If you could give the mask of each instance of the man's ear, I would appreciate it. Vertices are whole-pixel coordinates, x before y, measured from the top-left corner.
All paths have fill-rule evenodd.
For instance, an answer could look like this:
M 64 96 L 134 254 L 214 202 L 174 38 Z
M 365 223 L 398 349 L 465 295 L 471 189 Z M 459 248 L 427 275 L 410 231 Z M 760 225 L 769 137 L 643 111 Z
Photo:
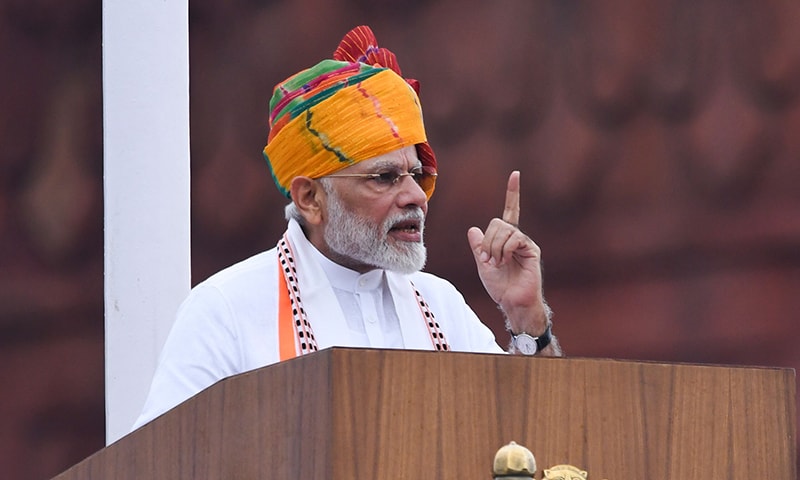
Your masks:
M 305 219 L 308 225 L 319 225 L 322 221 L 325 202 L 325 198 L 324 191 L 320 183 L 306 176 L 298 176 L 293 179 L 290 186 L 291 197 L 298 210 Z

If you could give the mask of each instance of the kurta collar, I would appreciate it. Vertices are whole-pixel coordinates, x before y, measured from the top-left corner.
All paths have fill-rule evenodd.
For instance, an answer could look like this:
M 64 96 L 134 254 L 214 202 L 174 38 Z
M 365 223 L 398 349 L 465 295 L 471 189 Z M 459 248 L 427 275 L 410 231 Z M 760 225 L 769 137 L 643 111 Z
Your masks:
M 385 271 L 381 269 L 375 269 L 363 274 L 343 266 L 331 260 L 323 254 L 312 244 L 311 246 L 315 258 L 326 274 L 331 284 L 337 288 L 354 294 L 361 292 L 374 290 L 380 288 L 384 282 L 384 275 Z
M 318 346 L 321 349 L 333 346 L 357 346 L 347 333 L 348 329 L 344 315 L 333 290 L 326 270 L 329 266 L 334 276 L 342 276 L 350 279 L 349 285 L 353 285 L 353 279 L 357 284 L 359 278 L 365 276 L 336 264 L 325 257 L 308 240 L 299 224 L 293 219 L 289 221 L 287 232 L 292 245 L 298 270 L 298 283 L 305 309 L 313 326 Z M 431 338 L 420 310 L 409 276 L 399 273 L 381 270 L 375 270 L 366 274 L 373 281 L 377 277 L 376 288 L 385 276 L 400 323 L 405 348 L 410 349 L 430 350 L 432 347 Z

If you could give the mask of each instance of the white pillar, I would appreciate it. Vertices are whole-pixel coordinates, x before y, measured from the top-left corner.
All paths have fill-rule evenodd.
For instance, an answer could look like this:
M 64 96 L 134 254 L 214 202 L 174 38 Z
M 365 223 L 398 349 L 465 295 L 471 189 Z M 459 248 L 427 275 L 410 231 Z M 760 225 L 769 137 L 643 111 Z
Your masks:
M 179 304 L 188 293 L 190 286 L 190 214 L 188 44 L 188 0 L 103 0 L 103 79 L 105 223 L 106 439 L 109 444 L 126 434 L 137 417 L 146 396 L 158 356 Z

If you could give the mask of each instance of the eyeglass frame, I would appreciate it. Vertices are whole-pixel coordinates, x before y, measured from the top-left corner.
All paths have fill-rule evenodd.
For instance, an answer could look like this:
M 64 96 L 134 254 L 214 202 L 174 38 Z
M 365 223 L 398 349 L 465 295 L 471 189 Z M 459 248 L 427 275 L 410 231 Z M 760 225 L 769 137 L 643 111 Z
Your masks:
M 430 196 L 428 189 L 424 188 L 421 183 L 422 179 L 427 177 L 431 179 L 431 188 L 435 183 L 438 176 L 438 172 L 425 170 L 432 170 L 432 167 L 418 166 L 409 171 L 403 172 L 398 169 L 379 173 L 351 173 L 331 174 L 320 178 L 365 178 L 378 181 L 383 177 L 390 175 L 394 177 L 389 184 L 384 184 L 378 183 L 378 186 L 385 186 L 387 190 L 398 185 L 402 178 L 410 176 L 421 189 L 425 192 L 428 197 Z M 420 171 L 415 172 L 417 169 Z M 419 175 L 419 181 L 417 178 Z

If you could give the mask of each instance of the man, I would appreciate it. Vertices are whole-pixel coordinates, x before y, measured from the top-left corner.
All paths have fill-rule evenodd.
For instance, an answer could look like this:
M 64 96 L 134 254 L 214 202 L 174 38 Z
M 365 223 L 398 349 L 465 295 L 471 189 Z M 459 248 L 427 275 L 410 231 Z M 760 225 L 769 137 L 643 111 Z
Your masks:
M 181 307 L 159 362 L 147 402 L 136 426 L 141 425 L 223 378 L 331 346 L 447 350 L 502 353 L 490 330 L 482 324 L 451 283 L 422 271 L 426 258 L 423 236 L 425 217 L 436 180 L 436 159 L 426 139 L 418 96 L 419 82 L 403 79 L 393 53 L 379 47 L 369 27 L 358 27 L 344 37 L 332 60 L 325 60 L 276 86 L 270 105 L 270 134 L 264 154 L 278 188 L 292 201 L 285 209 L 289 227 L 277 246 L 222 271 L 195 287 Z M 513 172 L 509 178 L 503 217 L 491 220 L 485 233 L 475 226 L 467 234 L 484 287 L 506 316 L 514 353 L 560 355 L 560 350 L 550 328 L 550 312 L 542 295 L 539 247 L 519 229 L 519 172 Z

